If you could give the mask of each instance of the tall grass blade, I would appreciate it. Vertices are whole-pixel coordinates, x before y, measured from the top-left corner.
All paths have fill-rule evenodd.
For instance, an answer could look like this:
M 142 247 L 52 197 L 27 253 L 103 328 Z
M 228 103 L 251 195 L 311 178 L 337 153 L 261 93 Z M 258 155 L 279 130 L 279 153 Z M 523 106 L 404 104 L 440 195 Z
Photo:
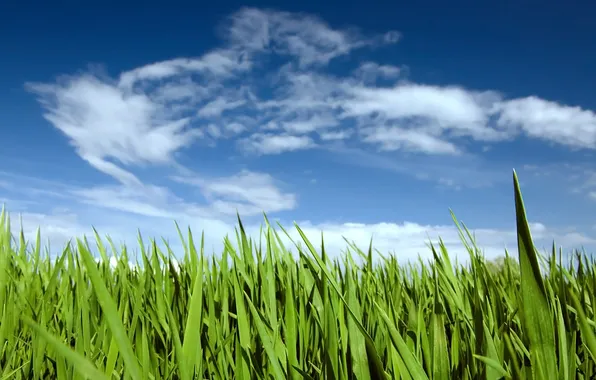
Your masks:
M 550 379 L 557 371 L 556 350 L 554 334 L 553 315 L 550 307 L 531 235 L 517 175 L 514 170 L 513 175 L 517 230 L 518 250 L 521 273 L 521 293 L 523 304 L 521 309 L 523 317 L 523 327 L 529 341 L 533 372 L 536 379 Z

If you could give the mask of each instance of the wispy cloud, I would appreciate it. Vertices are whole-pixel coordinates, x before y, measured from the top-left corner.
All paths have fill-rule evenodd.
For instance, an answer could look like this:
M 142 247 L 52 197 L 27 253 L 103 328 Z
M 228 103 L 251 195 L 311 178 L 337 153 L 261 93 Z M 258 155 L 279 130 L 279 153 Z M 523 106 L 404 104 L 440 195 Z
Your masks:
M 79 155 L 92 166 L 126 184 L 140 183 L 136 176 L 109 160 L 115 160 L 122 165 L 163 164 L 170 163 L 174 152 L 192 143 L 193 139 L 202 134 L 199 130 L 187 128 L 189 122 L 188 118 L 169 119 L 165 117 L 168 112 L 163 106 L 154 102 L 146 95 L 137 93 L 131 94 L 124 93 L 114 86 L 89 75 L 66 79 L 56 84 L 32 84 L 28 86 L 38 97 L 47 111 L 45 118 L 67 136 Z
M 247 215 L 292 210 L 298 207 L 298 194 L 282 190 L 284 186 L 269 174 L 247 170 L 219 177 L 193 171 L 178 162 L 185 150 L 201 142 L 213 147 L 226 143 L 244 154 L 275 155 L 311 149 L 360 153 L 351 157 L 356 164 L 390 168 L 456 188 L 466 181 L 480 187 L 495 180 L 491 172 L 471 166 L 463 167 L 457 165 L 470 157 L 469 143 L 487 146 L 523 136 L 575 149 L 596 149 L 596 119 L 595 112 L 534 97 L 509 99 L 493 89 L 468 89 L 458 85 L 440 86 L 412 82 L 406 79 L 407 68 L 391 62 L 363 61 L 352 54 L 359 49 L 390 49 L 401 39 L 398 31 L 369 35 L 355 28 L 337 29 L 312 15 L 244 8 L 224 19 L 218 30 L 222 45 L 197 57 L 185 57 L 155 62 L 123 72 L 114 78 L 87 73 L 61 77 L 51 83 L 28 83 L 27 87 L 45 109 L 45 119 L 66 137 L 80 158 L 95 169 L 113 178 L 113 182 L 88 186 L 53 187 L 56 192 L 69 201 L 119 213 L 121 220 L 138 222 L 153 231 L 167 219 L 208 221 L 215 233 L 232 230 L 228 218 L 237 211 Z M 343 246 L 340 235 L 356 236 L 365 245 L 371 234 L 378 235 L 384 248 L 403 246 L 408 255 L 420 249 L 424 231 L 430 230 L 457 237 L 452 227 L 409 224 L 319 224 L 306 222 L 305 228 L 313 235 L 320 227 L 326 230 L 332 243 Z M 40 212 L 27 214 L 31 224 L 55 225 L 59 234 L 80 232 L 81 217 L 47 210 L 45 222 Z M 510 231 L 484 230 L 488 244 L 496 247 L 513 236 Z M 159 181 L 142 174 L 144 168 L 165 168 L 170 182 Z M 419 154 L 397 163 L 386 156 L 393 151 Z M 197 195 L 191 201 L 180 195 L 175 186 L 191 186 Z M 330 70 L 330 64 L 341 57 L 344 65 L 354 64 L 343 73 Z M 592 241 L 580 235 L 564 235 L 574 242 Z M 431 156 L 442 158 L 428 165 Z M 29 186 L 30 191 L 41 191 L 41 187 Z M 471 181 L 470 170 L 479 175 Z M 450 166 L 449 176 L 442 168 Z
M 67 77 L 53 84 L 31 84 L 27 87 L 34 92 L 46 109 L 46 118 L 67 136 L 82 158 L 98 169 L 128 183 L 136 180 L 123 166 L 142 164 L 168 164 L 174 153 L 201 139 L 242 139 L 239 148 L 262 154 L 280 154 L 287 151 L 312 148 L 338 140 L 383 151 L 412 151 L 438 155 L 454 155 L 466 150 L 463 138 L 487 144 L 511 140 L 521 134 L 572 148 L 596 149 L 596 117 L 594 112 L 538 98 L 506 99 L 494 90 L 477 91 L 457 86 L 435 86 L 407 81 L 401 77 L 402 69 L 391 64 L 368 61 L 356 64 L 351 74 L 339 76 L 328 70 L 328 63 L 341 56 L 349 58 L 354 49 L 378 48 L 399 42 L 398 33 L 389 31 L 386 35 L 366 35 L 354 28 L 345 30 L 335 29 L 312 15 L 245 8 L 228 17 L 219 29 L 223 45 L 196 58 L 180 58 L 154 63 L 122 73 L 117 79 L 107 80 L 89 74 Z
M 280 153 L 307 149 L 315 146 L 313 139 L 307 136 L 295 136 L 287 134 L 278 135 L 270 133 L 256 133 L 247 138 L 239 140 L 238 144 L 240 148 L 249 153 L 268 155 L 280 154 Z
M 229 22 L 223 29 L 223 34 L 232 46 L 242 46 L 246 51 L 257 52 L 271 52 L 278 55 L 296 58 L 301 68 L 327 64 L 335 58 L 347 54 L 356 49 L 394 43 L 398 42 L 400 35 L 395 31 L 390 31 L 385 34 L 371 37 L 364 36 L 355 28 L 348 30 L 337 30 L 332 28 L 319 18 L 312 15 L 249 8 L 245 8 L 229 17 Z
M 498 125 L 522 129 L 529 137 L 536 138 L 576 148 L 596 149 L 596 113 L 576 107 L 563 105 L 533 96 L 526 98 L 509 100 L 498 105 L 500 111 Z
M 252 216 L 264 212 L 275 212 L 294 209 L 298 203 L 296 194 L 282 192 L 276 185 L 274 178 L 267 174 L 251 172 L 246 169 L 231 177 L 225 177 L 204 179 L 196 177 L 185 177 L 175 176 L 173 180 L 198 187 L 207 200 L 211 203 L 211 207 L 218 212 L 228 215 L 233 215 L 237 212 L 242 215 Z

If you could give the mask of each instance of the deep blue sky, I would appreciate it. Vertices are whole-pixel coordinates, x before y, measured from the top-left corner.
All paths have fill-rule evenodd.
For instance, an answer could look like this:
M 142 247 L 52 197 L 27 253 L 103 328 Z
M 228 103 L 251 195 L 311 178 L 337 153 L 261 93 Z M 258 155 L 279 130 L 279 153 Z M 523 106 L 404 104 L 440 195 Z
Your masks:
M 479 4 L 466 2 L 388 5 L 384 2 L 270 2 L 246 3 L 223 1 L 208 5 L 175 2 L 139 5 L 135 3 L 21 2 L 0 5 L 0 46 L 4 49 L 0 66 L 0 127 L 4 133 L 0 162 L 0 199 L 32 226 L 46 226 L 49 237 L 60 241 L 68 234 L 84 233 L 92 223 L 127 240 L 136 225 L 147 228 L 149 234 L 171 236 L 170 220 L 176 218 L 216 235 L 230 227 L 231 210 L 237 208 L 256 223 L 259 209 L 287 223 L 296 220 L 338 236 L 345 232 L 365 242 L 371 235 L 384 236 L 381 246 L 413 253 L 429 234 L 453 235 L 448 207 L 473 228 L 482 229 L 487 249 L 511 244 L 513 221 L 511 170 L 516 167 L 522 180 L 530 215 L 545 242 L 555 238 L 573 246 L 594 245 L 596 200 L 596 96 L 596 25 L 592 20 L 596 7 L 591 2 L 530 4 L 509 1 Z M 150 65 L 172 68 L 176 58 L 191 58 L 195 64 L 217 48 L 252 64 L 227 76 L 185 68 L 155 80 L 141 74 L 128 91 L 120 75 Z M 175 147 L 163 148 L 165 139 L 139 140 L 156 126 L 191 115 L 183 130 L 197 133 Z M 266 39 L 278 47 L 293 41 L 314 50 L 271 51 L 268 44 L 255 50 L 251 47 L 265 22 L 272 25 Z M 160 101 L 153 97 L 168 86 L 183 83 L 191 98 Z M 226 111 L 197 116 L 197 111 L 219 96 L 221 101 L 243 103 Z M 351 132 L 350 138 L 324 139 L 313 118 L 333 120 L 333 133 Z M 326 48 L 316 44 L 331 35 L 345 37 L 356 28 L 360 35 Z M 230 31 L 255 14 L 241 40 L 229 41 Z M 225 137 L 209 135 L 208 126 L 221 131 L 234 122 L 244 128 Z M 144 96 L 143 110 L 129 116 L 130 96 Z M 329 90 L 338 99 L 318 99 L 317 107 L 299 102 Z M 296 111 L 311 127 L 308 133 L 295 131 Z M 390 30 L 401 34 L 398 43 L 383 43 Z M 360 75 L 366 62 L 370 74 L 378 80 L 367 83 Z M 382 78 L 382 64 L 399 71 Z M 186 107 L 182 116 L 169 114 L 180 104 Z M 269 108 L 264 102 L 281 102 L 287 96 L 283 107 Z M 482 138 L 495 130 L 502 134 L 497 139 Z M 280 122 L 277 129 L 265 128 L 268 121 Z M 288 87 L 298 77 L 311 81 Z M 286 148 L 267 151 L 275 143 Z M 332 59 L 320 60 L 329 51 Z M 344 45 L 348 40 L 362 47 Z

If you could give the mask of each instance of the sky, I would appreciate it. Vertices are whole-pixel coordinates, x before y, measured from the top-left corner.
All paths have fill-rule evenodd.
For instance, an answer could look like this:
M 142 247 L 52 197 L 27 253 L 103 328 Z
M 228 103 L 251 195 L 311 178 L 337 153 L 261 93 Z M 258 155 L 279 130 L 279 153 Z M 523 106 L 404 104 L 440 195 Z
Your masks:
M 93 227 L 114 240 L 134 247 L 139 229 L 145 238 L 164 239 L 180 249 L 174 222 L 198 235 L 204 231 L 207 251 L 221 251 L 224 236 L 233 237 L 237 211 L 251 236 L 257 238 L 264 214 L 296 238 L 295 221 L 317 245 L 322 231 L 329 254 L 339 256 L 349 240 L 365 249 L 372 237 L 374 248 L 403 260 L 432 257 L 426 243 L 442 238 L 454 258 L 467 259 L 449 210 L 472 231 L 488 259 L 516 250 L 512 173 L 514 168 L 519 176 L 534 239 L 541 251 L 555 243 L 566 251 L 583 248 L 589 252 L 596 248 L 596 98 L 593 91 L 596 83 L 596 26 L 592 19 L 596 6 L 588 2 L 531 4 L 508 1 L 469 5 L 462 2 L 392 5 L 385 2 L 218 2 L 208 7 L 177 1 L 139 6 L 132 2 L 86 4 L 65 2 L 4 2 L 0 7 L 0 129 L 3 133 L 0 154 L 0 200 L 9 212 L 14 229 L 22 228 L 30 239 L 39 226 L 43 240 L 52 247 L 63 247 L 69 239 L 91 234 Z

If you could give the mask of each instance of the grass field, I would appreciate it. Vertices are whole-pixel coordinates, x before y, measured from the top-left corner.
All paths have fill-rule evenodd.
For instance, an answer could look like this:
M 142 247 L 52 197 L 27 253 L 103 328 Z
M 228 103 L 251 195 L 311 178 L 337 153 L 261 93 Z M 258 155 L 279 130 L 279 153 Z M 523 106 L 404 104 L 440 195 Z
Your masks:
M 514 173 L 514 202 L 517 218 L 518 248 L 499 268 L 486 263 L 465 227 L 458 226 L 471 259 L 466 267 L 452 265 L 444 245 L 433 246 L 434 263 L 416 268 L 399 266 L 394 256 L 372 261 L 372 247 L 363 252 L 352 246 L 348 255 L 331 261 L 322 242 L 309 242 L 297 227 L 303 239 L 297 259 L 281 243 L 284 230 L 266 226 L 267 239 L 260 248 L 247 237 L 239 220 L 236 242 L 226 240 L 222 256 L 206 258 L 201 241 L 190 234 L 180 234 L 185 250 L 181 263 L 174 265 L 174 253 L 151 244 L 148 251 L 140 240 L 142 266 L 130 268 L 127 251 L 95 240 L 103 260 L 98 261 L 90 252 L 90 243 L 80 240 L 66 247 L 58 259 L 49 259 L 38 241 L 28 246 L 22 235 L 12 238 L 5 213 L 0 220 L 0 379 L 219 379 L 595 379 L 594 304 L 596 300 L 596 267 L 589 257 L 577 254 L 574 265 L 563 263 L 557 250 L 543 256 L 544 272 L 531 239 L 518 181 Z M 119 255 L 118 265 L 110 266 L 109 251 Z

